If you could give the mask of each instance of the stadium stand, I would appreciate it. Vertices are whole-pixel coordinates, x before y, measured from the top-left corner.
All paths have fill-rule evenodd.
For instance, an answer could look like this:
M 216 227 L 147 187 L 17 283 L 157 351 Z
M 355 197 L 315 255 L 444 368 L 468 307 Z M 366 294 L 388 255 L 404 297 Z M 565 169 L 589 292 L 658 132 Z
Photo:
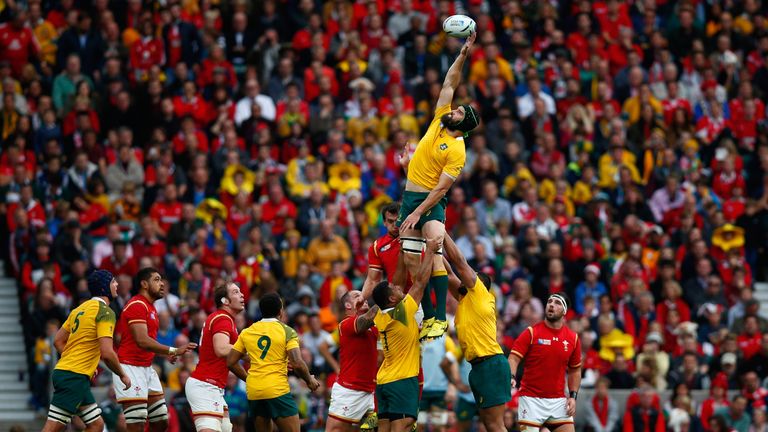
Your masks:
M 94 268 L 108 269 L 119 278 L 119 297 L 112 305 L 117 314 L 131 294 L 137 269 L 150 265 L 162 269 L 171 293 L 158 304 L 163 344 L 197 341 L 207 315 L 214 310 L 213 287 L 225 279 L 238 282 L 250 303 L 239 329 L 258 319 L 258 297 L 274 290 L 286 299 L 290 325 L 299 332 L 307 364 L 325 381 L 317 393 L 292 380 L 304 431 L 323 430 L 334 371 L 322 342 L 331 340 L 339 316 L 338 297 L 365 279 L 368 247 L 383 231 L 378 209 L 401 196 L 403 176 L 398 160 L 407 142 L 416 143 L 431 119 L 442 79 L 462 43 L 441 33 L 442 20 L 458 12 L 475 18 L 479 35 L 455 103 L 472 103 L 482 114 L 481 129 L 467 137 L 467 164 L 449 195 L 447 227 L 472 266 L 494 276 L 500 342 L 507 352 L 518 333 L 542 319 L 542 303 L 551 292 L 566 292 L 574 302 L 567 318 L 584 343 L 584 389 L 594 387 L 605 377 L 623 431 L 637 431 L 633 417 L 654 411 L 671 430 L 765 430 L 768 388 L 768 254 L 768 112 L 768 1 L 404 0 L 9 0 L 0 2 L 0 213 L 0 257 L 18 289 L 18 311 L 7 281 L 0 281 L 0 425 L 16 420 L 37 431 L 23 410 L 44 415 L 49 399 L 49 372 L 56 357 L 50 338 L 72 308 L 89 297 L 84 277 Z M 156 363 L 168 395 L 172 431 L 193 430 L 182 388 L 197 359 L 191 352 L 173 366 L 158 356 Z M 608 421 L 602 403 L 584 392 L 579 404 L 579 421 L 596 431 Z M 109 431 L 120 421 L 120 411 L 107 389 L 112 377 L 102 369 L 95 379 Z M 226 393 L 236 430 L 247 430 L 244 386 L 232 379 Z M 516 431 L 514 397 L 506 425 Z M 715 387 L 747 397 L 744 405 Z M 449 407 L 456 402 L 453 388 L 446 395 Z

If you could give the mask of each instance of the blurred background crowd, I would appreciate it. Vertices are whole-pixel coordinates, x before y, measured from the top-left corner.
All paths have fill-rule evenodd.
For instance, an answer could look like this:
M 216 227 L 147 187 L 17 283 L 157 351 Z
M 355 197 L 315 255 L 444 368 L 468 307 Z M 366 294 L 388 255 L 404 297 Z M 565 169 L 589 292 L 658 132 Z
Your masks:
M 7 0 L 0 2 L 0 197 L 2 257 L 18 282 L 36 408 L 45 409 L 51 337 L 72 307 L 88 297 L 84 276 L 95 267 L 117 274 L 120 296 L 111 305 L 118 313 L 132 293 L 137 268 L 152 265 L 162 270 L 170 293 L 158 303 L 161 343 L 197 342 L 206 316 L 213 310 L 212 288 L 227 278 L 239 283 L 250 305 L 239 327 L 258 319 L 258 297 L 277 290 L 286 300 L 289 323 L 300 333 L 303 352 L 314 373 L 332 383 L 336 367 L 332 335 L 341 314 L 337 300 L 344 291 L 360 287 L 367 271 L 367 248 L 384 232 L 379 208 L 400 197 L 404 178 L 398 161 L 407 142 L 416 143 L 431 120 L 442 80 L 463 42 L 441 33 L 442 20 L 459 12 L 476 18 L 479 37 L 454 103 L 473 103 L 482 113 L 482 127 L 467 139 L 467 164 L 449 196 L 447 227 L 471 265 L 494 276 L 500 342 L 507 350 L 521 330 L 542 319 L 542 301 L 552 292 L 570 295 L 569 325 L 581 335 L 584 351 L 584 387 L 598 387 L 595 399 L 586 404 L 592 429 L 659 430 L 766 431 L 768 324 L 753 293 L 755 281 L 765 280 L 768 222 L 768 126 L 764 99 L 768 92 L 768 4 L 760 0 L 605 0 L 259 0 Z M 171 401 L 173 430 L 193 430 L 182 388 L 197 359 L 190 353 L 174 366 L 157 359 Z M 322 429 L 330 384 L 311 394 L 297 382 L 295 388 L 305 430 Z M 233 378 L 226 395 L 234 423 L 243 424 L 245 394 Z M 638 389 L 618 408 L 608 389 Z M 689 392 L 710 389 L 712 397 L 696 405 Z M 119 408 L 107 399 L 104 414 L 119 419 Z

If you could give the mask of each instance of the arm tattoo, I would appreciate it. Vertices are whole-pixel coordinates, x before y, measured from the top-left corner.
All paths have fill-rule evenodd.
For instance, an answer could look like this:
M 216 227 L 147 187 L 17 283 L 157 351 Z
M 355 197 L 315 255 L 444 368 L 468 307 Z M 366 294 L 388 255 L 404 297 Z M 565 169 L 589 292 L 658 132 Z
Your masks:
M 363 332 L 372 327 L 374 323 L 374 319 L 379 309 L 377 305 L 374 305 L 364 314 L 357 317 L 355 321 L 355 329 L 358 334 Z

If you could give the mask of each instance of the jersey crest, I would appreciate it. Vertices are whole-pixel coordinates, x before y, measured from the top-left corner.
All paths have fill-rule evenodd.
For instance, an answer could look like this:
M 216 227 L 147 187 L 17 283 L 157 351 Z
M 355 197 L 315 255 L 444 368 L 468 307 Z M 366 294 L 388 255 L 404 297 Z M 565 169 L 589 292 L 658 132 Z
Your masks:
M 448 146 L 446 143 L 441 143 L 443 144 L 440 144 L 439 148 L 444 151 L 445 150 L 449 147 Z

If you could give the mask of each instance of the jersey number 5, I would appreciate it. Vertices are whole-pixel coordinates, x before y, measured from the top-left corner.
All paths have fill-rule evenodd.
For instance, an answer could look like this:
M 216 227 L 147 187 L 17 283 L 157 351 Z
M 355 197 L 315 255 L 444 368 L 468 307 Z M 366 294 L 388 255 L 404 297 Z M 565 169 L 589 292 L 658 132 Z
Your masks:
M 262 360 L 266 357 L 271 346 L 271 339 L 267 336 L 262 336 L 257 340 L 257 344 L 258 348 L 262 350 L 260 357 Z
M 80 311 L 75 317 L 73 321 L 74 322 L 74 326 L 72 327 L 71 332 L 73 335 L 78 329 L 80 324 L 79 317 L 85 314 L 85 312 L 84 311 Z

